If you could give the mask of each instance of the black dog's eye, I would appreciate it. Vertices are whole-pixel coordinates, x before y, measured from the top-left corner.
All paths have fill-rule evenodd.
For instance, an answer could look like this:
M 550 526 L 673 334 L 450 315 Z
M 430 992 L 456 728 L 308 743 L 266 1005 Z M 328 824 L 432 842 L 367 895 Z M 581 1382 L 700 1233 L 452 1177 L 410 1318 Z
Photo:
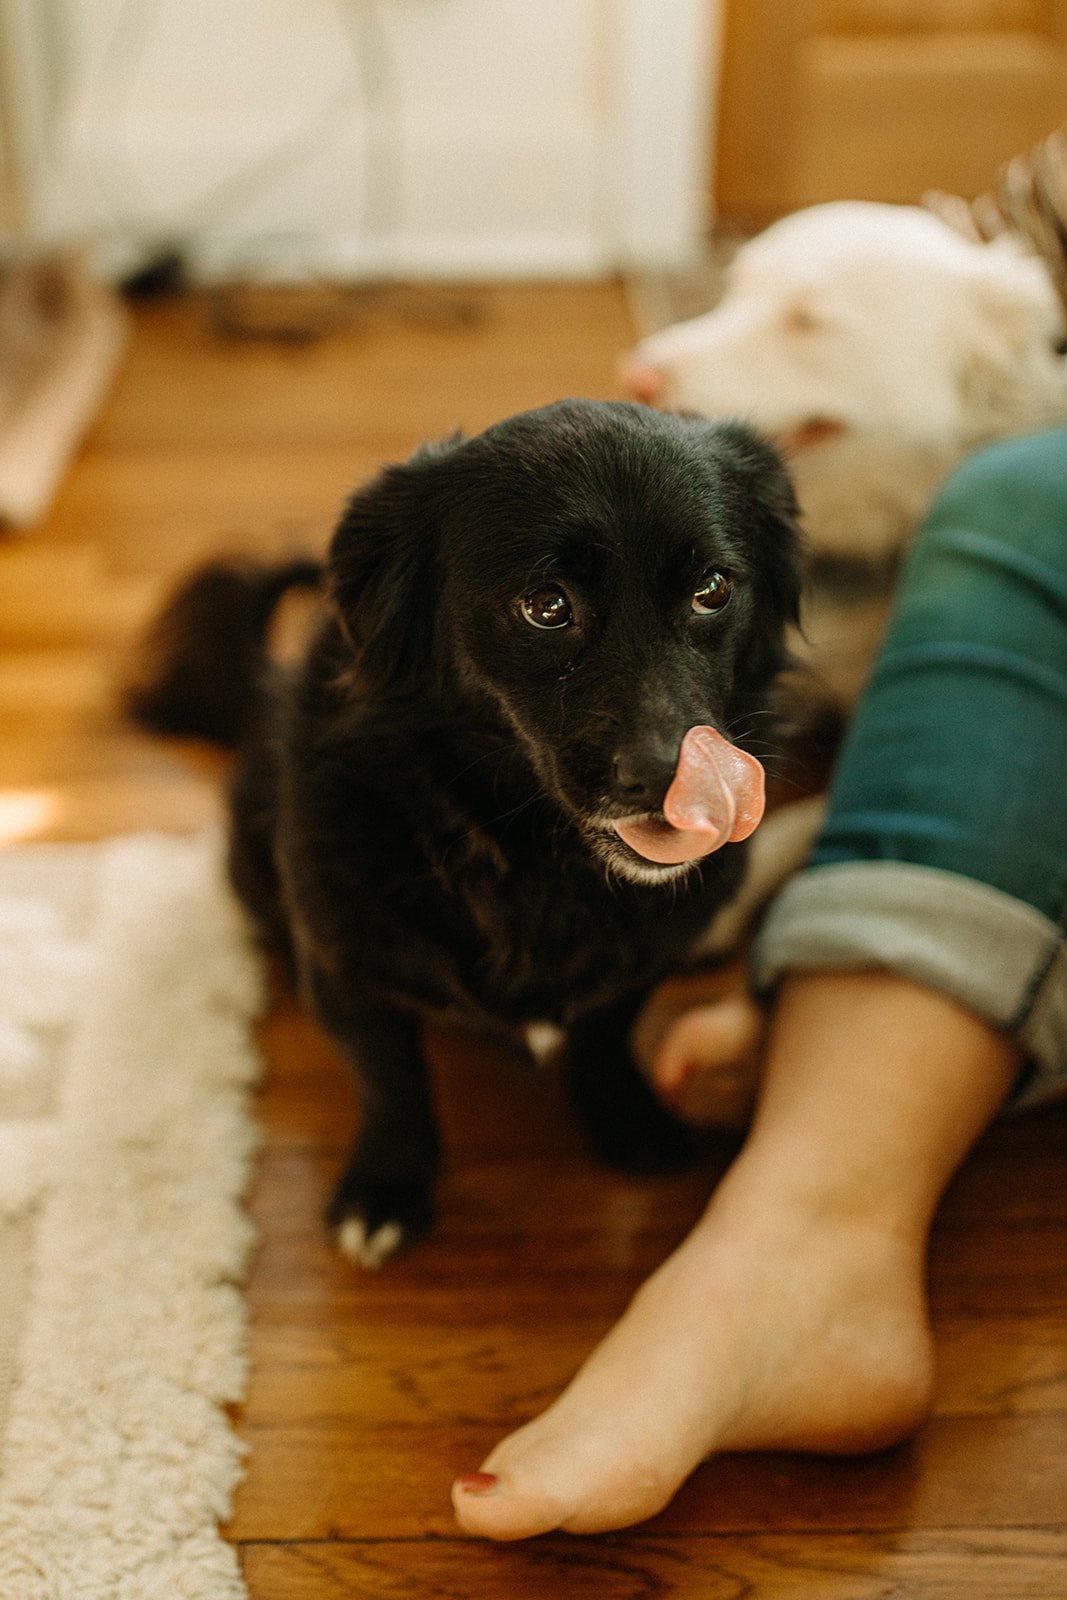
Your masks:
M 525 620 L 533 626 L 542 629 L 559 629 L 569 625 L 573 616 L 571 604 L 566 594 L 558 587 L 547 585 L 529 592 L 520 602 L 520 609 Z
M 721 571 L 716 570 L 708 574 L 699 588 L 692 597 L 692 607 L 694 611 L 704 614 L 721 612 L 729 600 L 733 589 L 733 580 Z

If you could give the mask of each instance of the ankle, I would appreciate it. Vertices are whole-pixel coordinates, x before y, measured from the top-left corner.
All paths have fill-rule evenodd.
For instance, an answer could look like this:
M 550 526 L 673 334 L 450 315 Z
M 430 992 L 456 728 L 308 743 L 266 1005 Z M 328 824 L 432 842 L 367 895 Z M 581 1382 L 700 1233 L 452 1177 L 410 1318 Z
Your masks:
M 932 1210 L 926 1199 L 883 1177 L 870 1182 L 863 1173 L 853 1173 L 836 1166 L 796 1158 L 796 1152 L 780 1151 L 749 1142 L 721 1182 L 703 1219 L 710 1228 L 762 1239 L 764 1248 L 809 1250 L 825 1244 L 833 1250 L 896 1265 L 909 1272 L 922 1274 Z
M 883 1448 L 911 1434 L 928 1413 L 933 1397 L 933 1350 L 924 1278 L 924 1231 L 912 1232 L 822 1193 L 783 1182 L 776 1188 L 738 1163 L 722 1184 L 702 1220 L 676 1257 L 689 1282 L 706 1286 L 702 1315 L 715 1322 L 734 1361 L 718 1379 L 721 1448 L 784 1448 L 851 1453 Z M 761 1392 L 779 1407 L 764 1418 L 754 1400 Z M 766 1367 L 771 1358 L 789 1379 L 769 1384 Z M 667 1278 L 657 1287 L 669 1294 L 672 1286 Z

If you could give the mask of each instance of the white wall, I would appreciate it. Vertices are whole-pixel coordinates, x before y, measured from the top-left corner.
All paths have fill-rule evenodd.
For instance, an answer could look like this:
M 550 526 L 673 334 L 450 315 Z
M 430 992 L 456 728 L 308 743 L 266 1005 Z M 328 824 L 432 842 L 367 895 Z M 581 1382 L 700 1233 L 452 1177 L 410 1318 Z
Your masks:
M 686 258 L 703 226 L 716 0 L 50 0 L 63 22 L 53 42 L 69 91 L 52 139 L 47 181 L 36 184 L 37 226 L 47 234 L 103 236 L 120 255 L 132 242 L 184 240 L 201 271 L 318 269 L 460 276 L 591 274 L 629 263 L 672 263 Z M 41 0 L 3 0 L 33 18 Z

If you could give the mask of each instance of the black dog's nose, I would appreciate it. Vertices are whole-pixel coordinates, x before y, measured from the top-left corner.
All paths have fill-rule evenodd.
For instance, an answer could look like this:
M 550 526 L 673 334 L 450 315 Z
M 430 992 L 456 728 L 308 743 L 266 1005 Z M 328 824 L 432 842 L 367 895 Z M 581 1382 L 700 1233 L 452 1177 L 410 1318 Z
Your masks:
M 652 810 L 660 807 L 673 778 L 677 762 L 678 752 L 677 747 L 664 743 L 619 750 L 615 755 L 613 764 L 614 794 L 617 799 L 644 809 Z

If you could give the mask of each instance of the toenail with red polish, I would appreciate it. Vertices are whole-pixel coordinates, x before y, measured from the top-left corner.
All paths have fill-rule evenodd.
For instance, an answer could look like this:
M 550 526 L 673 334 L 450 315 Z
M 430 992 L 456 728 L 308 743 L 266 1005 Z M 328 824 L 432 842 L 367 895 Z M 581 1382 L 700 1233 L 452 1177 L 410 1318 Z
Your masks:
M 480 1495 L 488 1494 L 496 1488 L 499 1480 L 495 1474 L 479 1472 L 459 1476 L 456 1481 L 457 1487 L 465 1493 Z

